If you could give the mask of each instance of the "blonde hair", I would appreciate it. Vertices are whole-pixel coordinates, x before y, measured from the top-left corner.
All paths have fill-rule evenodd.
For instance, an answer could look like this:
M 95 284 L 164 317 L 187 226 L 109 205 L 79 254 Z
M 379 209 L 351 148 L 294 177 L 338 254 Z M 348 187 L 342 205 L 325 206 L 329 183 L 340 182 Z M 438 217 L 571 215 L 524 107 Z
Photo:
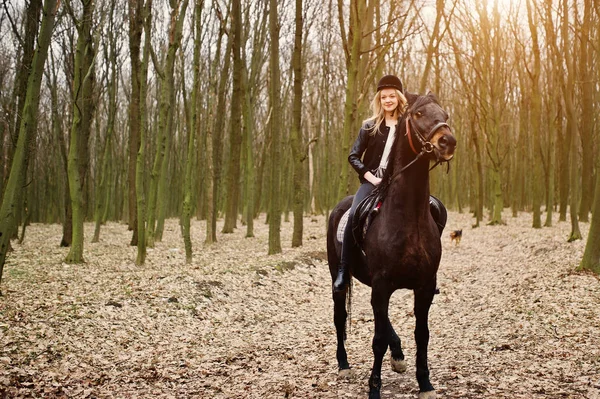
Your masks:
M 374 125 L 370 128 L 371 130 L 370 135 L 375 135 L 379 130 L 379 128 L 385 119 L 385 112 L 381 105 L 381 90 L 379 90 L 372 99 L 371 104 L 372 115 L 368 118 L 363 121 L 363 125 L 369 122 L 374 122 Z M 399 117 L 405 112 L 407 105 L 407 100 L 403 93 L 396 89 L 395 88 L 395 92 L 398 99 L 398 106 L 395 111 L 395 116 Z

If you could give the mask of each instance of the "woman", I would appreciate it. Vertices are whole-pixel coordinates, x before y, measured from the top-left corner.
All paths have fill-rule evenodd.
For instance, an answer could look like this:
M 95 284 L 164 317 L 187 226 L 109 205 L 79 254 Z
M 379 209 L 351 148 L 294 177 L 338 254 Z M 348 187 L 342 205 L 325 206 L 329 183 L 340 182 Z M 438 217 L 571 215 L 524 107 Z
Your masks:
M 387 166 L 391 147 L 395 138 L 396 127 L 400 115 L 404 112 L 407 102 L 403 94 L 402 84 L 399 78 L 393 75 L 386 75 L 379 80 L 376 93 L 372 101 L 371 106 L 373 112 L 372 116 L 364 121 L 357 138 L 347 159 L 358 174 L 361 185 L 354 197 L 345 229 L 342 246 L 342 254 L 337 276 L 334 285 L 334 291 L 345 291 L 349 281 L 349 264 L 355 245 L 351 222 L 357 206 L 382 180 L 383 174 Z

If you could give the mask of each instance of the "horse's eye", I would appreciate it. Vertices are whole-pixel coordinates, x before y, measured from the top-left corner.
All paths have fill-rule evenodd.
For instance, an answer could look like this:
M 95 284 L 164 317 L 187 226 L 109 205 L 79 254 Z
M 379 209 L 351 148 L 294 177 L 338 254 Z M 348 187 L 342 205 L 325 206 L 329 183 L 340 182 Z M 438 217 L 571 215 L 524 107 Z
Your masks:
M 417 111 L 415 114 L 416 117 L 418 118 L 422 117 L 423 114 L 421 113 L 423 112 Z

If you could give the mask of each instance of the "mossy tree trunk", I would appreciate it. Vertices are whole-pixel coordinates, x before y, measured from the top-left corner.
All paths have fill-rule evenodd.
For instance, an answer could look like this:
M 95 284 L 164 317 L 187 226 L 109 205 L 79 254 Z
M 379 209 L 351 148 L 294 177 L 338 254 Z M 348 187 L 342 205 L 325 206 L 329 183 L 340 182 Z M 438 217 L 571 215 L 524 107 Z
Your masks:
M 567 132 L 569 151 L 571 153 L 569 169 L 570 171 L 570 186 L 571 184 L 569 209 L 571 224 L 571 232 L 568 239 L 569 242 L 582 238 L 579 226 L 578 218 L 579 206 L 579 186 L 577 136 L 579 136 L 577 119 L 578 115 L 574 98 L 575 94 L 574 86 L 575 82 L 576 60 L 575 53 L 570 42 L 569 35 L 569 8 L 566 0 L 563 3 L 563 18 L 560 32 L 562 36 L 563 46 L 561 54 L 567 67 L 566 74 L 566 78 L 562 79 L 563 83 L 562 88 L 567 117 Z
M 342 39 L 344 46 L 346 60 L 347 80 L 347 84 L 345 94 L 344 119 L 342 137 L 342 141 L 339 155 L 340 159 L 346 160 L 348 156 L 351 144 L 354 140 L 354 135 L 353 128 L 355 124 L 357 109 L 359 68 L 361 53 L 360 54 L 362 39 L 361 21 L 366 13 L 366 0 L 352 0 L 350 6 L 348 37 L 346 37 L 342 17 L 340 17 L 340 28 L 342 28 Z M 348 162 L 342 162 L 340 173 L 340 177 L 337 197 L 340 199 L 347 195 L 350 191 L 350 167 Z
M 304 204 L 305 194 L 305 183 L 304 162 L 306 158 L 306 153 L 303 149 L 304 145 L 302 130 L 302 92 L 303 76 L 302 59 L 303 5 L 302 0 L 296 0 L 295 13 L 295 25 L 294 48 L 292 56 L 292 68 L 294 76 L 293 81 L 293 102 L 292 119 L 291 138 L 293 169 L 293 204 L 294 222 L 292 240 L 292 247 L 298 247 L 302 245 Z
M 34 55 L 35 45 L 35 41 L 39 28 L 39 18 L 43 8 L 42 0 L 31 0 L 26 6 L 24 17 L 22 21 L 23 24 L 24 34 L 21 38 L 20 43 L 21 56 L 15 71 L 15 80 L 14 91 L 11 103 L 8 109 L 8 115 L 9 121 L 8 132 L 12 137 L 6 143 L 15 143 L 20 135 L 21 121 L 27 94 L 28 84 L 28 80 Z M 27 190 L 24 190 L 21 197 L 17 201 L 18 206 L 15 210 L 15 223 L 17 227 L 22 222 L 23 214 L 27 212 L 25 208 L 25 198 Z M 24 133 L 33 139 L 28 143 L 27 153 L 27 157 L 34 156 L 35 146 L 35 131 L 37 128 L 37 120 L 36 123 L 27 126 L 28 132 Z M 8 150 L 7 165 L 10 165 L 15 149 L 15 145 L 9 145 L 7 149 Z M 26 178 L 28 167 L 28 162 L 25 162 L 25 169 L 22 174 L 22 187 L 27 185 Z M 15 228 L 13 234 L 13 238 L 17 238 L 17 228 Z M 0 165 L 4 166 L 5 162 L 3 158 Z M 0 199 L 3 190 L 0 185 Z M 0 184 L 4 183 L 3 179 Z
M 130 245 L 138 245 L 139 239 L 136 184 L 136 168 L 138 151 L 140 144 L 141 119 L 140 115 L 141 97 L 140 89 L 141 81 L 141 62 L 140 58 L 141 44 L 141 37 L 143 29 L 144 0 L 128 0 L 128 11 L 129 31 L 128 33 L 131 69 L 131 82 L 129 112 L 129 128 L 128 161 L 127 168 L 128 228 L 133 231 L 132 237 Z
M 579 270 L 589 270 L 597 274 L 600 274 L 600 173 L 596 173 L 595 192 L 590 228 L 584 253 L 582 260 L 579 266 Z
M 580 88 L 579 92 L 581 97 L 580 105 L 579 130 L 581 142 L 581 154 L 582 162 L 581 169 L 584 173 L 581 173 L 581 200 L 579 206 L 579 219 L 583 222 L 588 222 L 594 193 L 594 183 L 593 179 L 594 161 L 594 112 L 595 114 L 593 97 L 594 85 L 590 82 L 594 82 L 599 76 L 597 72 L 594 74 L 594 69 L 592 57 L 591 34 L 590 30 L 591 26 L 592 13 L 591 0 L 584 0 L 582 24 L 578 24 L 579 29 L 576 33 L 577 39 L 580 44 L 579 56 L 577 58 L 579 62 L 579 82 Z
M 270 60 L 269 64 L 270 72 L 269 92 L 271 112 L 272 114 L 270 125 L 271 148 L 270 155 L 270 171 L 269 216 L 269 244 L 268 254 L 274 254 L 282 252 L 280 235 L 281 217 L 281 180 L 280 182 L 282 164 L 281 159 L 281 114 L 280 91 L 279 44 L 279 35 L 280 29 L 278 19 L 278 7 L 277 0 L 270 0 L 269 17 L 269 29 L 271 41 L 270 50 Z
M 69 192 L 71 201 L 73 230 L 71 248 L 64 262 L 75 264 L 83 262 L 84 228 L 85 212 L 83 198 L 83 191 L 89 155 L 87 142 L 91 123 L 95 106 L 93 98 L 94 82 L 94 66 L 95 56 L 94 43 L 92 35 L 92 24 L 95 5 L 94 0 L 82 0 L 83 11 L 79 20 L 72 14 L 77 29 L 78 37 L 75 52 L 73 87 L 73 118 L 71 130 L 68 163 Z
M 108 113 L 104 149 L 101 162 L 100 181 L 97 188 L 95 210 L 94 216 L 95 224 L 94 235 L 92 239 L 94 243 L 99 241 L 101 225 L 105 219 L 105 215 L 107 211 L 109 198 L 108 195 L 109 163 L 111 159 L 112 145 L 117 108 L 118 74 L 117 42 L 118 38 L 116 35 L 119 31 L 114 28 L 114 15 L 116 3 L 114 0 L 110 4 L 108 23 L 109 27 L 107 31 L 108 37 L 107 47 L 104 52 L 104 58 L 106 65 L 110 65 L 110 76 L 107 77 Z
M 147 214 L 147 246 L 154 247 L 155 239 L 158 197 L 158 187 L 163 167 L 163 161 L 167 147 L 167 136 L 172 133 L 168 130 L 171 125 L 169 122 L 172 117 L 172 103 L 174 96 L 174 69 L 177 53 L 181 40 L 183 23 L 188 2 L 188 0 L 179 1 L 170 3 L 172 7 L 170 15 L 169 33 L 168 31 L 169 43 L 163 69 L 159 74 L 162 79 L 162 85 L 160 95 L 159 124 L 158 129 L 157 148 L 150 179 L 149 196 Z
M 540 52 L 538 41 L 538 34 L 537 30 L 539 25 L 537 14 L 532 5 L 527 0 L 527 11 L 528 22 L 532 40 L 533 63 L 533 67 L 529 75 L 531 82 L 530 92 L 531 100 L 530 121 L 531 119 L 531 133 L 533 144 L 534 153 L 532 158 L 533 162 L 532 168 L 533 172 L 533 196 L 532 200 L 533 214 L 532 228 L 541 228 L 541 207 L 543 194 L 542 185 L 542 140 L 543 136 L 541 126 L 541 96 L 539 88 L 539 82 L 541 70 Z
M 232 0 L 232 19 L 231 24 L 232 30 L 232 42 L 231 51 L 233 62 L 233 82 L 231 102 L 230 104 L 231 116 L 229 129 L 230 133 L 230 138 L 228 166 L 226 195 L 225 217 L 222 233 L 232 233 L 236 227 L 238 213 L 240 192 L 240 171 L 241 167 L 240 162 L 242 135 L 242 105 L 246 93 L 242 93 L 242 71 L 245 67 L 243 64 L 241 56 L 242 38 L 242 23 L 241 0 Z
M 223 61 L 221 58 L 221 48 L 222 38 L 225 34 L 226 30 L 227 22 L 225 18 L 221 18 L 217 49 L 215 58 L 212 65 L 212 75 L 215 80 L 211 83 L 213 92 L 208 121 L 209 126 L 207 133 L 207 167 L 211 176 L 208 190 L 210 191 L 207 196 L 208 206 L 207 231 L 205 242 L 209 244 L 217 241 L 216 226 L 218 211 L 219 185 L 222 173 L 221 168 L 223 144 L 223 132 L 225 124 L 225 118 L 221 117 L 226 112 L 226 96 L 228 92 L 228 80 L 231 67 L 231 58 L 229 54 L 232 44 L 232 35 L 227 35 L 228 39 L 225 48 Z
M 200 104 L 200 66 L 202 25 L 202 9 L 204 4 L 204 0 L 195 0 L 194 15 L 194 31 L 195 37 L 194 44 L 193 67 L 193 85 L 190 104 L 185 108 L 189 110 L 188 125 L 188 133 L 187 154 L 185 168 L 184 194 L 182 214 L 182 231 L 187 263 L 192 263 L 192 245 L 190 229 L 193 195 L 192 191 L 193 181 L 195 138 L 199 130 Z M 185 82 L 183 86 L 185 90 Z

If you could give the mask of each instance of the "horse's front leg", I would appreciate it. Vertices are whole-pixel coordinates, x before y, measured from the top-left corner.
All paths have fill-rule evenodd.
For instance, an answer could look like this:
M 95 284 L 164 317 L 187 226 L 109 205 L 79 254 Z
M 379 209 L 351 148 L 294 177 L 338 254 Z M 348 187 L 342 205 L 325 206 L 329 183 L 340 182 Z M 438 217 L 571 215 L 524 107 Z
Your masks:
M 390 358 L 392 370 L 398 373 L 402 373 L 406 371 L 407 365 L 402 349 L 401 340 L 395 331 L 388 317 L 388 326 L 389 346 L 391 354 L 391 358 Z
M 429 339 L 428 316 L 429 310 L 432 303 L 436 285 L 434 279 L 430 284 L 414 292 L 415 297 L 414 312 L 416 318 L 415 337 L 417 350 L 416 357 L 416 375 L 419 387 L 419 399 L 433 399 L 437 396 L 429 378 L 428 359 L 428 345 Z
M 391 326 L 388 319 L 388 312 L 389 302 L 391 294 L 387 288 L 378 284 L 372 284 L 371 304 L 373 309 L 375 330 L 372 346 L 374 356 L 374 360 L 371 375 L 369 381 L 369 399 L 380 399 L 381 381 L 381 371 L 383 358 L 387 350 L 390 340 L 389 332 Z

